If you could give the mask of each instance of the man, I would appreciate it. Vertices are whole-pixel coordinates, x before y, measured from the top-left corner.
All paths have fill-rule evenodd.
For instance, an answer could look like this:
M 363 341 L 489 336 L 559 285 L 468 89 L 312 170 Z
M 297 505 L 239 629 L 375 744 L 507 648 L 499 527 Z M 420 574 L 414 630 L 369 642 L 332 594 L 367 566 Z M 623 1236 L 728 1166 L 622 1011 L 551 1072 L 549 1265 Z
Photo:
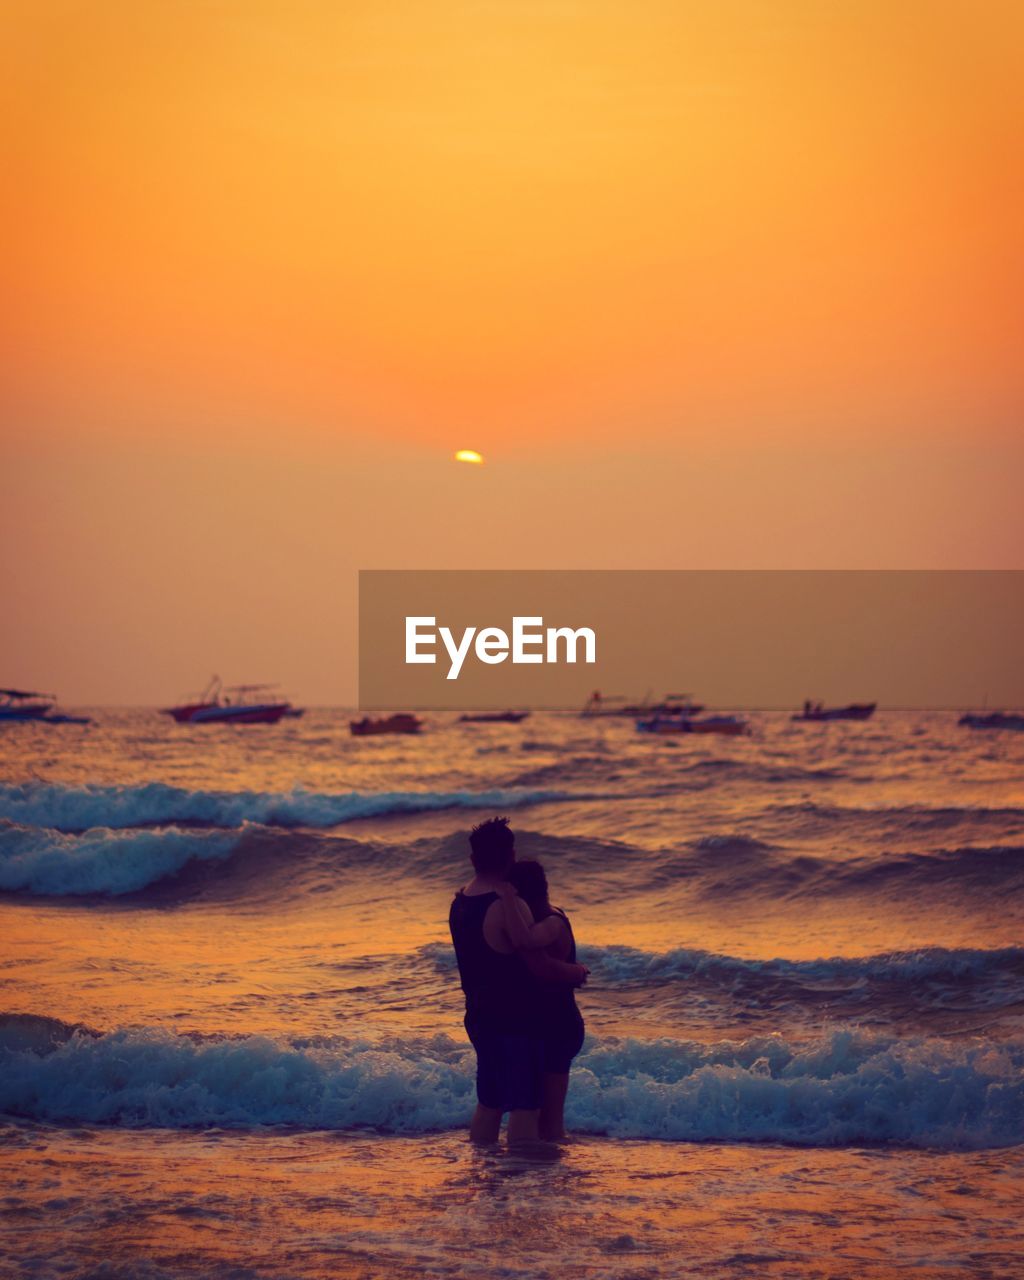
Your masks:
M 510 1143 L 536 1140 L 544 1061 L 541 1019 L 534 973 L 543 979 L 581 985 L 587 978 L 586 967 L 549 958 L 540 951 L 551 940 L 541 926 L 535 927 L 528 907 L 518 896 L 511 899 L 516 911 L 506 915 L 504 899 L 515 893 L 506 879 L 515 859 L 515 841 L 506 818 L 494 818 L 475 827 L 469 837 L 474 877 L 452 900 L 449 923 L 466 1001 L 465 1027 L 477 1056 L 477 1105 L 469 1131 L 473 1142 L 496 1142 L 504 1113 L 509 1112 L 508 1139 Z M 516 949 L 533 951 L 529 968 Z

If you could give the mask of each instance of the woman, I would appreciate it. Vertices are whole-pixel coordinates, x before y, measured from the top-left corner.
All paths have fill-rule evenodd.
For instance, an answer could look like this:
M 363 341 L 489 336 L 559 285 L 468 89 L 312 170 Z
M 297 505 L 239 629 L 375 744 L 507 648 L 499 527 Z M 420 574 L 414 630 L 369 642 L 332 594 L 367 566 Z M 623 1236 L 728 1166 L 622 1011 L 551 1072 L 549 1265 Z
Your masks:
M 552 1141 L 565 1138 L 564 1113 L 571 1063 L 582 1047 L 585 1031 L 583 1019 L 576 1004 L 574 987 L 564 982 L 544 981 L 535 945 L 521 952 L 527 964 L 541 979 L 537 985 L 544 1047 L 542 1101 L 538 1130 L 539 1138 Z M 564 912 L 549 903 L 547 879 L 543 867 L 536 860 L 515 861 L 508 873 L 508 880 L 529 908 L 535 922 L 531 932 L 535 939 L 545 938 L 543 951 L 548 957 L 568 963 L 576 963 L 576 946 L 571 924 Z M 516 906 L 509 896 L 505 901 L 506 913 L 516 912 Z

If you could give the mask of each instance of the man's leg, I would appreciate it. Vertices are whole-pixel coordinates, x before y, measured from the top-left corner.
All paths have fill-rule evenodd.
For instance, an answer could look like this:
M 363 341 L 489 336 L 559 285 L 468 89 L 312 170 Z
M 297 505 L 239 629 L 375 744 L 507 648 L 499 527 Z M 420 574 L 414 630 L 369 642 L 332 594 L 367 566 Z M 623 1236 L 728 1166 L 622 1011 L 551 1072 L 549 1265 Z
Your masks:
M 482 1144 L 490 1144 L 498 1141 L 503 1113 L 500 1108 L 485 1106 L 478 1102 L 471 1122 L 470 1131 L 470 1138 L 472 1142 Z
M 465 1022 L 466 1030 L 477 1057 L 476 1085 L 477 1103 L 470 1125 L 470 1140 L 479 1144 L 490 1144 L 498 1141 L 503 1113 L 501 1104 L 500 1083 L 497 1073 L 500 1068 L 501 1057 L 497 1040 L 493 1032 L 467 1016 Z
M 569 1081 L 569 1072 L 563 1074 L 544 1073 L 542 1085 L 542 1105 L 539 1115 L 538 1132 L 540 1139 L 548 1141 L 557 1141 L 565 1138 L 564 1115 L 564 1107 Z

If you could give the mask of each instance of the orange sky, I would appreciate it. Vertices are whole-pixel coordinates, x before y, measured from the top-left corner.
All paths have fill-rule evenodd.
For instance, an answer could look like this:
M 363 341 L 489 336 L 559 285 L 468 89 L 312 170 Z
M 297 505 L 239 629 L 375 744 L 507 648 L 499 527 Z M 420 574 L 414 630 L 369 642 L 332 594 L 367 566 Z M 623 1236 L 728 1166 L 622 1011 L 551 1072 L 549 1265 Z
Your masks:
M 6 136 L 0 258 L 6 582 L 22 617 L 7 639 L 5 681 L 66 685 L 70 696 L 158 700 L 215 666 L 241 679 L 311 675 L 306 697 L 345 698 L 351 655 L 300 659 L 288 646 L 292 621 L 275 614 L 264 650 L 240 622 L 240 605 L 269 596 L 349 637 L 355 572 L 360 565 L 975 566 L 1020 564 L 1020 465 L 1024 10 L 1017 0 L 715 0 L 432 0 L 361 3 L 325 0 L 14 1 L 0 17 L 0 119 Z M 476 475 L 453 474 L 446 459 L 460 445 L 482 449 L 489 464 Z M 71 598 L 86 636 L 70 657 L 62 602 Z M 170 594 L 192 611 L 172 637 L 164 611 Z M 114 647 L 120 677 L 95 675 Z
M 1010 430 L 1021 387 L 1015 339 L 1022 293 L 1024 8 L 1014 0 L 864 0 L 852 5 L 809 0 L 616 0 L 429 0 L 387 3 L 239 0 L 68 3 L 6 5 L 1 98 L 15 153 L 6 166 L 15 381 L 21 420 L 139 431 L 276 431 L 281 420 L 329 436 L 370 431 L 446 445 L 468 427 L 482 448 L 569 434 L 618 438 L 626 420 L 665 436 L 815 434 L 823 422 L 856 432 Z

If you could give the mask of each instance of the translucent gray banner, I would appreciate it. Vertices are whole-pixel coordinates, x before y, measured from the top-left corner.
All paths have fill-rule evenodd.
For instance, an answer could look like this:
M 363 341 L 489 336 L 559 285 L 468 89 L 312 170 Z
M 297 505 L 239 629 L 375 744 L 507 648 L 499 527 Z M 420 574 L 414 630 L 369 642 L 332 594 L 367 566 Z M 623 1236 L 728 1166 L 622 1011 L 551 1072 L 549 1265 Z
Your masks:
M 360 572 L 360 706 L 365 709 L 493 709 L 580 706 L 597 691 L 608 704 L 616 698 L 640 702 L 688 692 L 710 707 L 800 707 L 806 699 L 845 703 L 862 701 L 902 707 L 1020 706 L 1024 701 L 1024 571 L 371 571 Z

